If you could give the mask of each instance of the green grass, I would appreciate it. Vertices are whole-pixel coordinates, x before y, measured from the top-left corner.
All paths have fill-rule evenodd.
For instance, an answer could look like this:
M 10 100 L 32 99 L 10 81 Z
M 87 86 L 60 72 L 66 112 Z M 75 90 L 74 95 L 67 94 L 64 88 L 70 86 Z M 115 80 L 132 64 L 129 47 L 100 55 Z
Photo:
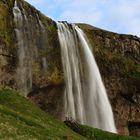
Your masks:
M 140 140 L 137 138 L 135 138 L 127 136 L 123 136 L 107 132 L 97 129 L 82 125 L 79 125 L 80 130 L 80 134 L 76 129 L 73 129 L 73 127 L 67 126 L 64 123 L 57 120 L 53 118 L 46 113 L 44 112 L 33 103 L 24 97 L 20 96 L 16 91 L 12 91 L 7 89 L 3 90 L 0 90 L 0 139 L 5 140 L 66 140 L 84 140 L 88 139 L 97 140 Z
M 76 124 L 68 121 L 67 121 L 64 123 L 76 132 L 84 136 L 85 137 L 89 138 L 87 139 L 98 140 L 140 140 L 139 138 L 132 137 L 128 136 L 122 135 L 117 134 L 105 131 L 95 128 L 90 127 L 85 125 L 81 125 L 77 123 Z
M 136 138 L 128 136 L 124 136 L 108 132 L 104 131 L 94 128 L 88 127 L 89 126 L 79 125 L 82 131 L 83 130 L 85 133 L 87 138 L 96 138 L 96 140 L 140 140 L 139 138 Z
M 29 101 L 25 98 L 17 94 L 16 92 L 8 90 L 1 90 L 0 93 L 0 139 L 4 139 L 6 140 L 10 139 L 17 140 L 28 140 L 32 139 L 37 140 L 59 140 L 69 138 L 78 140 L 87 139 L 74 132 L 63 123 L 51 117 L 46 113 L 41 110 L 34 104 Z

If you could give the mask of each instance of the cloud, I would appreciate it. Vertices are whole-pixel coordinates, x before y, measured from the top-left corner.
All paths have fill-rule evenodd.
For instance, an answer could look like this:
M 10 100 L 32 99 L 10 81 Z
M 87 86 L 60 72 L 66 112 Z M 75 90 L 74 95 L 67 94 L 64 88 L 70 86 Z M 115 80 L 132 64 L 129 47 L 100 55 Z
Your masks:
M 95 26 L 109 30 L 116 32 L 123 33 L 138 35 L 140 36 L 140 9 L 139 11 L 140 4 L 140 0 L 116 0 L 118 1 L 112 0 L 100 0 L 102 1 L 96 0 L 25 0 L 27 1 L 34 5 L 45 14 L 55 20 L 66 20 L 70 22 L 82 22 L 91 24 Z
M 106 22 L 105 23 L 106 28 L 110 28 L 110 29 L 118 32 L 127 33 L 131 34 L 138 35 L 140 36 L 140 11 L 139 9 L 140 5 L 140 1 L 138 0 L 132 0 L 134 1 L 128 0 L 119 0 L 114 4 L 113 2 L 105 13 L 106 15 L 102 16 L 105 17 L 102 19 Z M 107 17 L 108 15 L 108 19 Z

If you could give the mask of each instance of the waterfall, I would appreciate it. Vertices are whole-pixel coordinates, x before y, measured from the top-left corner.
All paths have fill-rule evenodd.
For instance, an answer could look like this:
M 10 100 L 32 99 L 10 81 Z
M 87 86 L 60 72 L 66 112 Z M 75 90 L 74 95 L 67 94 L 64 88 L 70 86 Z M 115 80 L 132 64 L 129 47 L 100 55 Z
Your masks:
M 28 43 L 27 40 L 24 35 L 24 16 L 23 16 L 21 11 L 19 7 L 18 6 L 17 1 L 15 0 L 15 5 L 14 3 L 13 11 L 15 26 L 15 30 L 17 39 L 18 47 L 18 60 L 17 77 L 18 78 L 17 80 L 18 85 L 17 85 L 20 92 L 21 93 L 25 96 L 26 96 L 26 95 L 30 89 L 32 84 L 32 79 L 31 68 L 27 66 L 31 66 L 31 64 L 29 64 L 31 59 L 27 57 L 31 55 L 27 55 L 27 54 L 29 51 Z
M 57 23 L 58 30 L 58 34 L 61 48 L 61 54 L 64 73 L 66 85 L 64 101 L 65 107 L 65 116 L 67 117 L 71 117 L 81 123 L 84 124 L 101 129 L 112 132 L 116 132 L 116 130 L 113 115 L 111 106 L 108 99 L 104 85 L 102 81 L 100 73 L 97 65 L 93 55 L 90 49 L 90 47 L 87 39 L 85 35 L 81 29 L 75 25 L 71 25 L 66 23 Z
M 47 36 L 45 28 L 42 23 L 41 20 L 40 21 L 38 14 L 37 17 L 41 30 L 40 40 L 41 44 L 42 45 L 40 45 L 42 50 L 45 52 L 46 52 L 46 44 L 47 46 L 46 41 L 46 36 Z M 41 62 L 42 60 L 43 69 L 46 70 L 47 66 L 47 64 L 46 57 L 42 56 L 41 59 L 42 59 Z
M 46 51 L 47 41 L 47 36 L 46 31 L 38 15 L 34 16 L 35 17 L 30 16 L 30 18 L 26 15 L 26 11 L 22 5 L 22 2 L 18 2 L 17 4 L 17 0 L 15 0 L 13 11 L 15 27 L 15 31 L 17 40 L 17 51 L 18 63 L 17 67 L 16 78 L 17 88 L 22 95 L 25 96 L 32 90 L 33 80 L 33 71 L 32 66 L 34 63 L 37 64 L 41 65 L 41 69 L 42 67 L 44 74 L 47 68 L 47 63 L 45 55 Z
M 90 49 L 88 41 L 85 35 L 81 29 L 77 26 L 65 23 L 57 23 L 59 40 L 60 40 L 61 52 L 62 61 L 66 86 L 65 90 L 64 99 L 65 117 L 71 117 L 81 123 L 85 124 L 105 130 L 112 132 L 116 132 L 115 124 L 114 123 L 112 110 L 107 96 L 106 91 L 101 78 L 99 70 L 93 55 Z M 23 6 L 21 2 L 19 3 L 15 0 L 13 11 L 15 27 L 15 31 L 17 39 L 17 54 L 18 60 L 16 76 L 17 84 L 17 88 L 22 95 L 26 96 L 32 90 L 33 80 L 33 71 L 32 64 L 39 64 L 40 69 L 44 69 L 41 76 L 43 77 L 47 68 L 47 63 L 45 54 L 46 52 L 47 41 L 47 37 L 46 30 L 41 21 L 37 13 L 35 16 L 30 16 L 26 15 L 26 11 Z

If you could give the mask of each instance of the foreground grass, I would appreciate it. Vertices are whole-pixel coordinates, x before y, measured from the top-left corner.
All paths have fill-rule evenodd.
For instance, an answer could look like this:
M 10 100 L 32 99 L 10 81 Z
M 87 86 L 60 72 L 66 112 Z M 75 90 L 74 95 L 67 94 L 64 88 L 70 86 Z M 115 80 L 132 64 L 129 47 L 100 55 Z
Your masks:
M 85 126 L 78 124 L 78 129 L 73 125 L 69 124 L 65 124 L 51 117 L 40 109 L 34 104 L 29 101 L 14 91 L 8 90 L 0 90 L 0 139 L 5 140 L 84 140 L 88 139 L 95 140 L 140 140 L 140 139 L 126 136 L 123 136 L 103 131 L 86 126 Z
M 82 140 L 87 139 L 74 132 L 63 123 L 54 119 L 41 110 L 32 103 L 25 98 L 12 91 L 8 90 L 1 90 L 0 93 L 0 139 L 5 140 L 33 140 L 52 140 L 71 139 Z
M 100 130 L 95 128 L 90 128 L 92 127 L 80 125 L 80 127 L 83 131 L 83 133 L 84 131 L 86 135 L 84 135 L 88 138 L 96 138 L 96 140 L 140 140 L 139 138 L 132 137 L 128 136 L 124 136 L 108 132 Z
M 132 137 L 123 135 L 116 134 L 109 132 L 104 131 L 96 128 L 88 127 L 90 126 L 81 125 L 75 122 L 68 121 L 64 121 L 66 122 L 64 123 L 76 132 L 83 136 L 89 138 L 87 139 L 98 140 L 140 140 L 139 138 Z

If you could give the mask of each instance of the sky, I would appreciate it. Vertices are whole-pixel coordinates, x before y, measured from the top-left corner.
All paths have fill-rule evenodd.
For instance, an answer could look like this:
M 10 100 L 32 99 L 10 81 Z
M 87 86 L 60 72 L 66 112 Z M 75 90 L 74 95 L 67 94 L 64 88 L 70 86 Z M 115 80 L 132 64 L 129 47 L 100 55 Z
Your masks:
M 33 5 L 44 14 L 49 17 L 56 21 L 67 21 L 73 23 L 86 23 L 107 30 L 119 33 L 130 34 L 132 34 L 140 37 L 140 0 L 25 0 L 28 2 Z

